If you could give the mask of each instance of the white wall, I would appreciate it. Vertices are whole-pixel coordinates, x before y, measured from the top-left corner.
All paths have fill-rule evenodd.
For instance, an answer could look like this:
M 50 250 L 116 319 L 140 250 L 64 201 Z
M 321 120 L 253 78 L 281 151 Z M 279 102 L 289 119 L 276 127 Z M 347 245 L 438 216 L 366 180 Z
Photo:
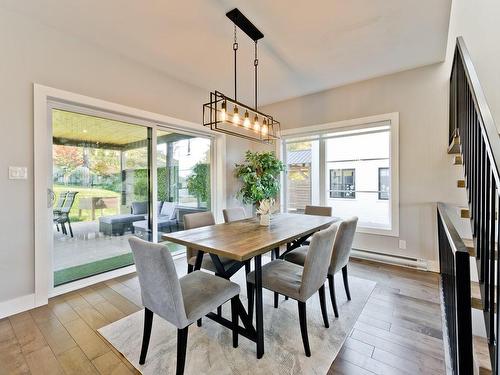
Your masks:
M 447 117 L 448 78 L 442 75 L 442 64 L 435 64 L 430 66 L 377 78 L 270 105 L 263 109 L 279 119 L 285 129 L 295 128 L 394 112 L 400 112 L 399 146 L 400 160 L 399 172 L 400 192 L 400 238 L 407 241 L 407 250 L 399 249 L 398 238 L 371 234 L 357 234 L 354 246 L 357 248 L 429 260 L 437 262 L 436 240 L 436 202 L 461 203 L 462 197 L 456 187 L 457 170 L 452 168 L 450 157 L 446 154 L 448 136 Z
M 500 71 L 499 67 L 500 55 L 500 2 L 496 0 L 453 0 L 451 11 L 447 53 L 443 74 L 449 74 L 451 66 L 456 36 L 463 36 L 464 40 L 471 55 L 472 60 L 477 72 L 496 125 L 500 130 Z
M 0 8 L 0 42 L 1 48 L 0 69 L 0 131 L 0 211 L 0 302 L 9 300 L 33 293 L 34 289 L 33 154 L 33 82 L 101 99 L 182 119 L 201 123 L 202 105 L 208 98 L 208 91 L 189 85 L 78 39 L 61 33 L 17 14 Z M 7 179 L 7 170 L 10 165 L 28 167 L 29 173 L 28 181 L 12 181 Z M 234 147 L 233 138 L 227 137 L 228 161 L 241 159 L 244 151 L 253 145 L 244 144 Z M 228 170 L 229 187 L 233 189 L 232 173 Z

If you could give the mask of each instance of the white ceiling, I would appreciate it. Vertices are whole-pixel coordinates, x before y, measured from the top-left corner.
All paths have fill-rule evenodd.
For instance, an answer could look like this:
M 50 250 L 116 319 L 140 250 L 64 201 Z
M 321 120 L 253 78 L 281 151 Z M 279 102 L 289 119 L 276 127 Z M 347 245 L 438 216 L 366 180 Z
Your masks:
M 266 0 L 187 0 L 183 1 L 161 0 L 36 0 L 28 1 L 0 0 L 0 6 L 26 14 L 47 25 L 96 44 L 206 90 L 218 89 L 228 95 L 233 96 L 232 24 L 225 16 L 226 12 L 237 6 L 266 36 L 259 44 L 260 105 L 319 91 L 353 82 L 442 61 L 445 54 L 451 0 L 318 0 L 314 1 Z M 253 102 L 253 43 L 245 34 L 239 32 L 239 99 Z

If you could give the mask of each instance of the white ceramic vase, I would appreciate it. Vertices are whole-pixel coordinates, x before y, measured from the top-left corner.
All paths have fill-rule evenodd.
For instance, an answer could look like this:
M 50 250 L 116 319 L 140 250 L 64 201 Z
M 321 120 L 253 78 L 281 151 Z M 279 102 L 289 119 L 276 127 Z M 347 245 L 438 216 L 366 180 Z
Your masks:
M 271 219 L 271 215 L 269 214 L 261 214 L 260 217 L 260 225 L 263 226 L 270 226 Z

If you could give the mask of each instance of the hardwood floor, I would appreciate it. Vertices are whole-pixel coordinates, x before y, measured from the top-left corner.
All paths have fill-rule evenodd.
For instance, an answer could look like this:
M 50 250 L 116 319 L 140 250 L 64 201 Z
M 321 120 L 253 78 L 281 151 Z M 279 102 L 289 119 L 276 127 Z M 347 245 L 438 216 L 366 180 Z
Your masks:
M 138 372 L 98 335 L 96 329 L 141 309 L 139 285 L 136 275 L 128 275 L 50 299 L 48 305 L 0 320 L 0 374 L 133 374 Z M 363 261 L 352 261 L 349 267 L 350 275 L 376 281 L 377 285 L 364 310 L 339 355 L 330 368 L 329 374 L 444 374 L 444 365 L 438 287 L 438 275 Z M 354 299 L 356 291 L 351 291 Z
M 441 314 L 437 274 L 357 260 L 351 262 L 349 268 L 350 275 L 375 281 L 377 285 L 351 333 L 330 369 L 328 374 L 445 374 L 445 368 L 441 324 Z

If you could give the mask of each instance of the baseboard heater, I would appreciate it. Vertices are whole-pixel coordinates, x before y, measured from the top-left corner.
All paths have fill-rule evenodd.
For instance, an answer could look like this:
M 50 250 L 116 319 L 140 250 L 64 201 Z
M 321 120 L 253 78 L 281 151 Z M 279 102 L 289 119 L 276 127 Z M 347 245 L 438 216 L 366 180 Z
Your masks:
M 414 258 L 382 253 L 366 250 L 356 249 L 352 249 L 351 253 L 351 257 L 362 259 L 375 261 L 383 263 L 398 265 L 412 268 L 422 270 L 428 270 L 428 265 L 426 261 L 421 259 Z

